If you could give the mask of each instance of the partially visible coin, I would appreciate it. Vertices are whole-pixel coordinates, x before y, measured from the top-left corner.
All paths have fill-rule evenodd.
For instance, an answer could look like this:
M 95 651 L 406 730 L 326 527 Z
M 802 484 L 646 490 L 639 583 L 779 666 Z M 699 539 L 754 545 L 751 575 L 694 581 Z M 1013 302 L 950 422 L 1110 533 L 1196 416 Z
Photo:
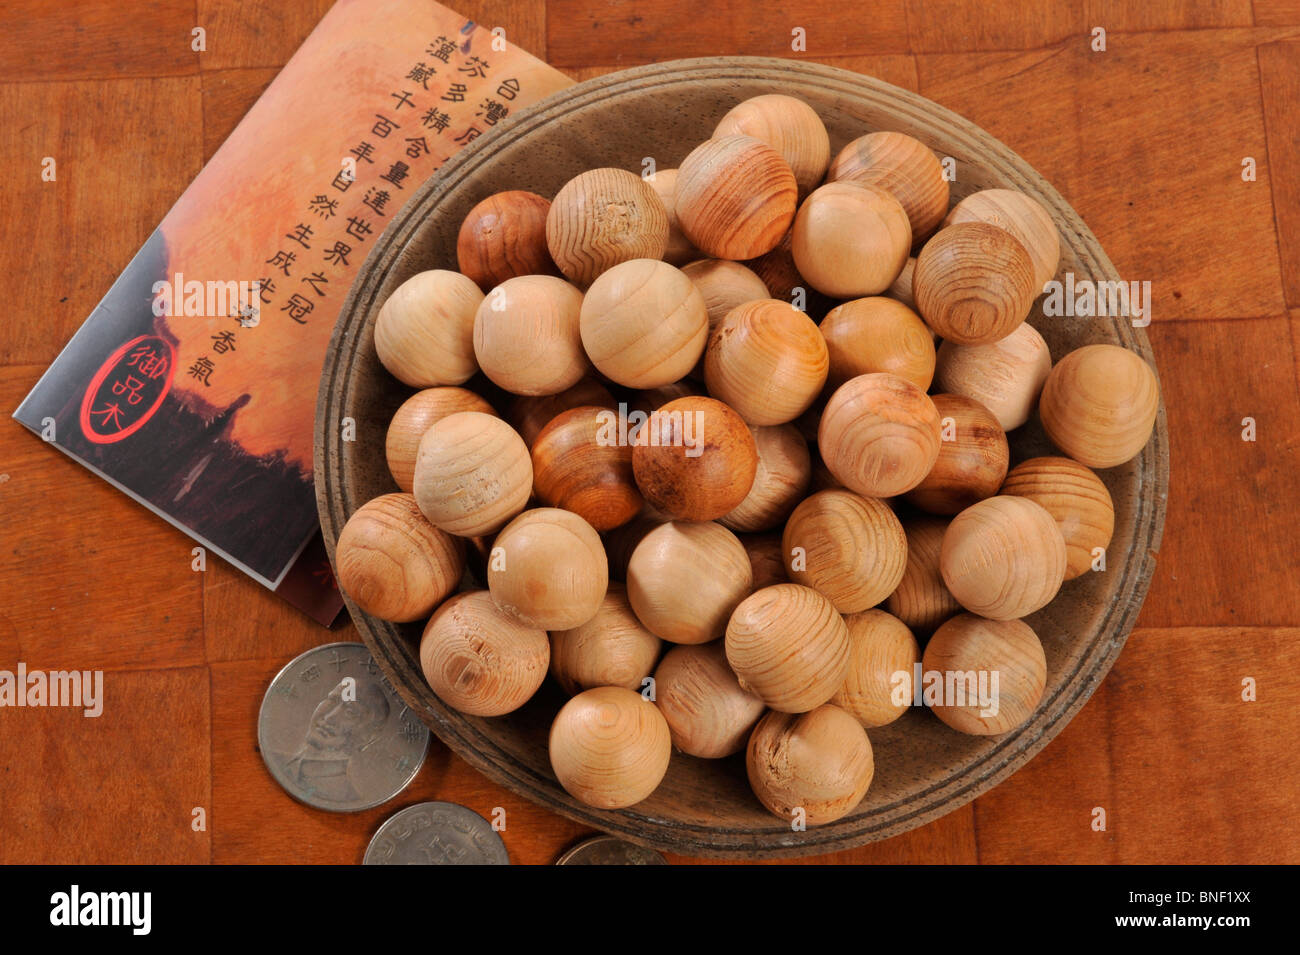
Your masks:
M 485 819 L 465 806 L 447 802 L 424 802 L 402 810 L 383 822 L 368 847 L 363 860 L 364 865 L 509 865 L 510 860 L 502 838 Z
M 557 861 L 556 865 L 668 865 L 666 859 L 658 852 L 609 836 L 598 836 L 587 840 L 565 852 Z
M 393 798 L 409 784 L 424 761 L 429 743 L 429 730 L 403 702 L 363 644 L 341 642 L 319 646 L 295 658 L 276 675 L 263 698 L 258 723 L 259 748 L 271 776 L 294 798 L 316 808 L 339 812 L 352 812 L 373 808 Z

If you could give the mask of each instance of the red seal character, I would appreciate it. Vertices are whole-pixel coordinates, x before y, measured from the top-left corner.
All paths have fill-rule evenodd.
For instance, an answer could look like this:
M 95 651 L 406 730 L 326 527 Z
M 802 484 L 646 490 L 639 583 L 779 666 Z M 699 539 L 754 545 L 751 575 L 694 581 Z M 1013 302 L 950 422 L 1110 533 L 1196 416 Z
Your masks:
M 161 337 L 146 335 L 135 338 L 118 348 L 99 369 L 88 386 L 80 407 L 79 423 L 83 434 L 92 443 L 105 444 L 121 440 L 138 431 L 158 409 L 171 387 L 175 369 L 175 352 L 170 343 Z

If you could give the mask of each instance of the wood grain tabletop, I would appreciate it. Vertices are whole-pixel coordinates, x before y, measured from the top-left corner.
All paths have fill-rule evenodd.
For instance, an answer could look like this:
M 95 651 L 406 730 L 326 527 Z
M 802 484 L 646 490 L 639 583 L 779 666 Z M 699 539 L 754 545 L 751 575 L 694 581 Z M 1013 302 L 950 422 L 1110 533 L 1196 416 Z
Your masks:
M 1172 474 L 1164 542 L 1138 626 L 1108 677 L 1070 725 L 1022 770 L 971 804 L 900 837 L 807 862 L 896 863 L 1300 863 L 1300 467 L 1300 0 L 1045 0 L 990 5 L 979 0 L 882 0 L 866 5 L 794 0 L 777 5 L 754 0 L 448 0 L 450 5 L 579 80 L 620 68 L 672 58 L 729 54 L 796 56 L 873 75 L 956 110 L 1011 146 L 1058 189 L 1088 223 L 1125 279 L 1152 282 L 1153 342 L 1169 418 Z M 291 800 L 266 773 L 256 746 L 256 713 L 269 679 L 293 656 L 322 642 L 357 639 L 350 622 L 326 631 L 218 559 L 193 572 L 190 540 L 8 418 L 183 190 L 328 8 L 330 0 L 194 0 L 156 4 L 130 0 L 8 0 L 0 31 L 0 167 L 7 171 L 0 230 L 8 263 L 0 279 L 0 667 L 103 669 L 114 703 L 96 720 L 70 709 L 0 709 L 0 863 L 357 863 L 381 819 L 424 798 L 460 802 L 486 816 L 505 808 L 505 840 L 514 863 L 549 863 L 587 831 L 488 782 L 436 741 L 413 785 L 389 805 L 350 816 L 314 811 Z M 58 158 L 57 182 L 41 179 L 44 156 Z M 789 49 L 794 26 L 806 28 L 806 52 Z M 206 52 L 190 50 L 193 27 L 206 29 Z M 1243 440 L 1243 418 L 1255 420 L 1255 441 Z M 1105 29 L 1105 51 L 1094 50 L 1095 28 Z

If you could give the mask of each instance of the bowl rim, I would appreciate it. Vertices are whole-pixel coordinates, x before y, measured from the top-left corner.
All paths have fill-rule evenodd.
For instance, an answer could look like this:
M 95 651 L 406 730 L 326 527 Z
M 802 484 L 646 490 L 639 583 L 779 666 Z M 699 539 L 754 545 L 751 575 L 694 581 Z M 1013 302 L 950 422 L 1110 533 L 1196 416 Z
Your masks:
M 360 635 L 403 699 L 452 751 L 493 781 L 530 801 L 579 822 L 639 844 L 682 854 L 716 858 L 788 858 L 842 850 L 897 835 L 950 813 L 1002 782 L 1046 746 L 1087 702 L 1122 650 L 1150 585 L 1163 531 L 1168 489 L 1168 435 L 1162 389 L 1153 436 L 1135 461 L 1134 540 L 1118 565 L 1106 554 L 1122 583 L 1080 660 L 1053 695 L 1043 697 L 1030 720 L 998 739 L 996 745 L 953 775 L 870 813 L 775 837 L 770 829 L 724 829 L 653 817 L 630 809 L 609 812 L 588 807 L 569 797 L 555 780 L 513 760 L 472 725 L 430 708 L 422 698 L 429 690 L 409 679 L 411 655 L 395 624 L 367 616 L 344 594 L 345 603 Z M 706 74 L 708 79 L 767 80 L 779 91 L 782 79 L 796 79 L 857 100 L 876 101 L 942 133 L 943 138 L 973 151 L 1007 183 L 1041 202 L 1048 209 L 1086 274 L 1113 281 L 1121 279 L 1093 234 L 1065 199 L 1025 161 L 1001 142 L 965 118 L 913 92 L 866 75 L 810 61 L 767 57 L 728 56 L 672 60 L 605 74 L 561 90 L 520 112 L 455 154 L 411 196 L 370 251 L 341 308 L 322 369 L 316 409 L 314 479 L 323 537 L 331 564 L 335 565 L 335 542 L 348 516 L 364 502 L 349 500 L 343 474 L 342 419 L 347 413 L 346 389 L 367 315 L 372 311 L 387 268 L 407 244 L 429 208 L 461 185 L 505 137 L 516 137 L 586 105 L 625 90 L 675 84 Z M 1140 354 L 1159 376 L 1146 331 L 1122 320 L 1116 326 L 1121 345 Z

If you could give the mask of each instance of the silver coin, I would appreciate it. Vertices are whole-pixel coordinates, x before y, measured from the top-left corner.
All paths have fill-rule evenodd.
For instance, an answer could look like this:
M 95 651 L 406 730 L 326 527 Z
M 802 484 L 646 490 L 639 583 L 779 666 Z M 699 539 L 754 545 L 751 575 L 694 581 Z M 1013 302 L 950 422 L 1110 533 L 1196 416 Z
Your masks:
M 565 852 L 557 861 L 556 865 L 668 865 L 667 861 L 659 852 L 609 836 L 598 836 L 587 840 Z
M 409 784 L 424 761 L 429 743 L 429 730 L 403 702 L 363 644 L 341 642 L 319 646 L 295 658 L 277 674 L 265 694 L 259 714 L 258 737 L 262 757 L 273 778 L 295 799 L 321 810 L 352 812 L 373 808 L 393 798 Z
M 447 802 L 424 802 L 401 810 L 383 823 L 369 844 L 363 860 L 363 865 L 509 865 L 510 860 L 502 838 L 485 819 L 465 806 Z

